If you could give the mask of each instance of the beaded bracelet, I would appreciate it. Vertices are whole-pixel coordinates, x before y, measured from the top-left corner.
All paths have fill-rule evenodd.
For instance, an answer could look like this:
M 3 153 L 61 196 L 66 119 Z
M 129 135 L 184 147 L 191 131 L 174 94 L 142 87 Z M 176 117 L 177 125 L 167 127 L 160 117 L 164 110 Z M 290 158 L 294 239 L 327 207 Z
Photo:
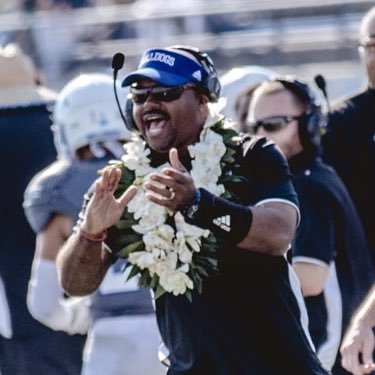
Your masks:
M 84 232 L 80 227 L 79 230 L 80 236 L 81 236 L 87 240 L 87 241 L 95 243 L 99 243 L 103 241 L 107 238 L 107 230 L 104 230 L 101 236 L 102 237 L 96 238 L 98 237 L 93 237 Z

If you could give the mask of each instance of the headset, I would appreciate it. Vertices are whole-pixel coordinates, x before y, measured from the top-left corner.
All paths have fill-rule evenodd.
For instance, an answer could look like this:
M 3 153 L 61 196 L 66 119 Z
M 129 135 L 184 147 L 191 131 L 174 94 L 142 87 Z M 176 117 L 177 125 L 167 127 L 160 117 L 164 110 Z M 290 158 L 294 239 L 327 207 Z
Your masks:
M 212 60 L 208 54 L 202 51 L 195 47 L 179 45 L 175 45 L 169 48 L 180 50 L 184 51 L 192 55 L 199 63 L 203 67 L 207 74 L 207 76 L 201 85 L 208 96 L 211 102 L 217 102 L 220 95 L 221 87 L 217 71 Z
M 288 76 L 277 77 L 271 80 L 272 81 L 279 82 L 288 90 L 298 97 L 306 107 L 306 111 L 305 114 L 299 123 L 299 134 L 301 142 L 304 148 L 312 148 L 316 150 L 320 148 L 320 142 L 322 130 L 326 125 L 327 121 L 327 117 L 323 114 L 321 106 L 317 101 L 315 96 L 307 84 L 296 78 L 297 77 L 286 75 Z
M 206 78 L 204 80 L 200 85 L 204 94 L 208 96 L 211 102 L 216 102 L 220 96 L 221 86 L 218 73 L 214 65 L 212 60 L 208 54 L 199 50 L 200 49 L 189 46 L 175 45 L 167 48 L 174 49 L 184 51 L 188 53 L 193 56 L 204 69 L 207 74 Z M 126 127 L 130 131 L 138 131 L 137 127 L 133 117 L 133 103 L 131 99 L 129 93 L 125 103 L 125 109 L 124 118 Z
M 131 132 L 138 132 L 138 130 L 137 126 L 133 117 L 133 103 L 131 97 L 130 99 L 130 94 L 129 92 L 125 101 L 125 111 L 124 115 L 126 128 Z

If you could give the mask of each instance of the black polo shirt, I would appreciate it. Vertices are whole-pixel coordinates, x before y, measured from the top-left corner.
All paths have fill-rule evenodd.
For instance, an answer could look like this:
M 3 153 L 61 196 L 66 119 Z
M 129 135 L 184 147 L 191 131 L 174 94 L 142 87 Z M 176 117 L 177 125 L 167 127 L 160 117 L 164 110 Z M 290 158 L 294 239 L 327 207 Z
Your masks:
M 299 198 L 301 217 L 301 221 L 293 245 L 293 262 L 299 261 L 321 265 L 329 270 L 324 292 L 320 295 L 306 298 L 306 304 L 309 316 L 309 327 L 314 343 L 318 349 L 326 352 L 338 349 L 342 335 L 348 326 L 351 316 L 371 287 L 375 276 L 370 253 L 357 211 L 351 199 L 347 190 L 333 168 L 322 162 L 320 158 L 302 153 L 290 160 L 291 169 L 294 175 L 293 182 Z
M 375 234 L 373 222 L 373 217 L 375 209 L 375 90 L 370 88 L 343 100 L 335 106 L 333 110 L 329 115 L 329 120 L 326 133 L 323 137 L 322 141 L 324 153 L 324 160 L 333 166 L 346 186 L 356 206 L 363 224 L 369 245 L 372 252 L 373 260 L 375 265 Z
M 176 296 L 165 294 L 156 300 L 156 309 L 158 322 L 162 337 L 170 352 L 171 365 L 168 374 L 236 374 L 272 375 L 281 373 L 290 374 L 327 374 L 318 361 L 302 323 L 304 308 L 298 282 L 286 257 L 265 255 L 248 250 L 238 248 L 233 244 L 227 244 L 220 254 L 220 274 L 209 278 L 204 281 L 203 291 L 201 295 L 195 293 L 191 302 L 184 296 Z M 253 137 L 243 144 L 237 156 L 237 162 L 242 166 L 235 172 L 247 177 L 247 182 L 241 185 L 238 191 L 244 204 L 254 205 L 269 201 L 282 201 L 297 207 L 298 202 L 292 185 L 287 162 L 275 145 L 263 138 Z

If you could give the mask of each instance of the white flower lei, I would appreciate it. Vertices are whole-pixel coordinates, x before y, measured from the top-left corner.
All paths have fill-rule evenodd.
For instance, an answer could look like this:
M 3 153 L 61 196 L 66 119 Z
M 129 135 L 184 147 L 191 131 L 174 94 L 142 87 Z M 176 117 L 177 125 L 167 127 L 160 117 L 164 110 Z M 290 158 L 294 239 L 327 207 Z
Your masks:
M 139 273 L 144 276 L 142 285 L 151 287 L 155 292 L 155 298 L 166 292 L 176 295 L 187 294 L 196 287 L 201 290 L 201 280 L 200 276 L 193 279 L 190 272 L 195 265 L 194 260 L 197 254 L 201 252 L 202 241 L 210 236 L 211 232 L 185 222 L 183 215 L 179 212 L 173 213 L 166 208 L 149 201 L 145 196 L 146 192 L 142 185 L 149 177 L 152 172 L 159 171 L 171 164 L 166 163 L 156 168 L 151 167 L 149 157 L 150 151 L 147 147 L 145 142 L 139 135 L 134 135 L 131 142 L 124 144 L 126 153 L 122 158 L 123 166 L 134 173 L 134 179 L 132 183 L 138 186 L 138 193 L 129 203 L 127 207 L 128 214 L 132 214 L 135 221 L 130 227 L 142 239 L 129 244 L 123 250 L 121 255 L 128 258 L 133 267 L 129 278 Z M 217 184 L 222 173 L 221 163 L 227 149 L 222 136 L 211 128 L 224 118 L 214 113 L 212 109 L 201 133 L 199 142 L 189 146 L 188 150 L 192 160 L 192 168 L 190 173 L 196 187 L 205 189 L 213 194 L 220 196 L 225 192 L 224 184 Z M 216 269 L 217 261 L 211 257 L 207 262 L 202 261 L 209 268 Z M 208 276 L 207 270 L 198 266 L 199 273 Z M 172 215 L 174 220 L 174 227 L 166 222 Z M 121 220 L 118 227 L 121 228 Z

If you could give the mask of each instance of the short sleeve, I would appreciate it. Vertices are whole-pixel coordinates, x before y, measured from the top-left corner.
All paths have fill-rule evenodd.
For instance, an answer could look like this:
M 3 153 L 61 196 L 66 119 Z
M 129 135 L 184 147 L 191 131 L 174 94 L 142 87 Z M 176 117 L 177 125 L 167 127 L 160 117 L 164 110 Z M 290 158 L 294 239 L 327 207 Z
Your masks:
M 294 261 L 300 258 L 309 258 L 314 259 L 329 265 L 336 256 L 335 231 L 335 224 L 333 215 L 332 200 L 329 191 L 325 190 L 322 186 L 310 180 L 306 180 L 297 187 L 300 203 L 301 221 L 292 245 Z
M 242 174 L 248 179 L 249 183 L 247 187 L 248 191 L 249 203 L 254 205 L 262 201 L 273 200 L 282 200 L 287 201 L 298 207 L 298 202 L 297 195 L 293 186 L 289 166 L 286 159 L 279 148 L 271 141 L 263 137 L 254 137 L 244 144 L 244 157 Z

